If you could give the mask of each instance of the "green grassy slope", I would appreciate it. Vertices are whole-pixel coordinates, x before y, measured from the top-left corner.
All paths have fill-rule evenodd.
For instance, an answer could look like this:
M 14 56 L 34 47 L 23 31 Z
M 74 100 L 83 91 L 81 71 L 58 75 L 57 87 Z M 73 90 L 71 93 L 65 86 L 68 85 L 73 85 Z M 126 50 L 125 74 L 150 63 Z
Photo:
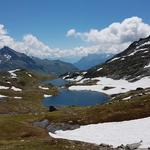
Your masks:
M 41 81 L 52 78 L 50 76 L 46 76 L 36 75 L 32 73 L 25 70 L 20 71 L 16 72 L 17 78 L 12 79 L 9 73 L 0 73 L 0 85 L 10 87 L 14 86 L 23 90 L 19 92 L 10 89 L 4 90 L 0 90 L 0 94 L 8 96 L 8 97 L 0 101 L 0 150 L 97 150 L 101 148 L 95 145 L 86 143 L 66 140 L 60 140 L 51 138 L 48 134 L 47 130 L 32 126 L 32 123 L 37 120 L 47 119 L 51 122 L 56 123 L 60 123 L 78 124 L 82 125 L 94 123 L 116 121 L 121 121 L 125 120 L 136 119 L 150 116 L 150 89 L 142 89 L 118 95 L 107 104 L 88 107 L 65 107 L 53 112 L 48 112 L 48 109 L 42 106 L 42 102 L 43 94 L 50 94 L 54 95 L 57 94 L 57 89 L 54 87 L 48 86 L 49 90 L 44 90 L 39 88 L 39 85 L 41 85 Z M 19 96 L 23 99 L 15 99 L 14 96 Z M 129 100 L 125 98 L 130 97 Z M 27 75 L 31 73 L 31 76 Z

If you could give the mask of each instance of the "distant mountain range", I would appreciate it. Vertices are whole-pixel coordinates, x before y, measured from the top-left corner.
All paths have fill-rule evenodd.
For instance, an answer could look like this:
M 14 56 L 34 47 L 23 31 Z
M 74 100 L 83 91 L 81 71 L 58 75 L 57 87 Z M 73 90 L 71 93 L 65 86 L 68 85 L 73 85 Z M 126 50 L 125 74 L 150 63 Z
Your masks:
M 32 57 L 30 57 L 24 54 L 25 53 L 20 53 L 6 46 L 5 46 L 1 49 L 0 50 L 0 71 L 6 71 L 14 69 L 25 69 L 36 72 L 45 74 L 49 74 L 58 75 L 63 74 L 67 72 L 71 72 L 79 70 L 75 67 L 75 66 L 69 63 L 64 62 L 59 60 L 49 60 L 45 59 L 43 60 L 38 58 Z
M 77 62 L 74 64 L 75 66 L 81 70 L 86 70 L 90 68 L 99 64 L 105 63 L 104 62 L 114 56 L 112 55 L 114 54 L 108 53 L 102 53 L 100 54 L 89 54 L 89 55 L 82 58 Z

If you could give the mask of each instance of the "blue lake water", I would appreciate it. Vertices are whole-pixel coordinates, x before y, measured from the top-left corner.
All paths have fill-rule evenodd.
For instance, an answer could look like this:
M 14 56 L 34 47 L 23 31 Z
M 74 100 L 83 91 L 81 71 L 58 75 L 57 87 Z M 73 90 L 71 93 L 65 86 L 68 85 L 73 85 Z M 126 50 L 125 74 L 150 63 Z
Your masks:
M 98 92 L 82 90 L 80 91 L 73 91 L 65 89 L 61 89 L 58 95 L 57 96 L 53 96 L 51 97 L 45 98 L 43 102 L 45 106 L 53 106 L 57 107 L 66 106 L 90 106 L 98 104 L 103 104 L 107 102 L 108 102 L 109 97 L 103 94 Z
M 66 88 L 59 88 L 59 94 L 56 96 L 55 96 L 44 98 L 44 100 L 43 102 L 44 106 L 53 106 L 57 107 L 66 106 L 90 106 L 98 104 L 103 104 L 109 101 L 109 97 L 102 93 L 93 91 L 83 90 L 78 91 L 74 90 L 69 90 Z M 46 81 L 45 80 L 44 84 L 51 84 L 55 86 L 59 87 L 66 86 L 64 85 L 71 83 L 68 81 L 64 80 L 60 78 L 52 80 Z
M 71 83 L 69 81 L 61 79 L 62 78 L 57 78 L 59 79 L 49 80 L 44 82 L 44 84 L 52 84 L 52 85 L 60 87 L 60 86 L 64 86 L 69 83 Z

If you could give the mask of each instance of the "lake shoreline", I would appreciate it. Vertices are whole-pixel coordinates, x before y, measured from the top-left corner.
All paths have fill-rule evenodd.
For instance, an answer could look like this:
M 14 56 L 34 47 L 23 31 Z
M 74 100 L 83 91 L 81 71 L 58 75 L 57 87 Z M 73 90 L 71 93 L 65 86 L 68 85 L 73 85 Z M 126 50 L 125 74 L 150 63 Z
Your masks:
M 50 84 L 57 87 L 59 92 L 58 91 L 58 95 L 53 96 L 44 98 L 44 103 L 43 101 L 44 106 L 64 107 L 67 106 L 93 106 L 99 104 L 103 104 L 109 102 L 110 97 L 107 94 L 95 91 L 87 90 L 83 90 L 79 91 L 75 90 L 70 90 L 69 87 L 71 83 L 65 80 L 61 79 L 58 78 L 58 79 L 47 81 L 45 81 L 46 84 Z

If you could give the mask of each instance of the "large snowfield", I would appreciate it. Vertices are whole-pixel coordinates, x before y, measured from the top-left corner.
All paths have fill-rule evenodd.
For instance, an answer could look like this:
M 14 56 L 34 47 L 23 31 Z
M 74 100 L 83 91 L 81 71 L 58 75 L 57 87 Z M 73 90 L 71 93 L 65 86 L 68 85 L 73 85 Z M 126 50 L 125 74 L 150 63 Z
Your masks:
M 127 92 L 131 90 L 137 90 L 135 89 L 139 87 L 146 88 L 150 87 L 150 77 L 145 77 L 135 82 L 129 82 L 126 80 L 122 79 L 118 80 L 114 80 L 110 78 L 104 77 L 99 77 L 97 78 L 93 78 L 93 80 L 96 79 L 94 80 L 99 80 L 96 85 L 77 85 L 69 87 L 69 90 L 88 90 L 101 92 L 109 95 L 114 94 L 123 93 Z M 113 87 L 113 88 L 106 90 L 104 90 L 104 87 Z M 80 81 L 81 83 L 82 81 L 82 80 Z M 84 80 L 86 79 L 82 79 Z
M 101 144 L 101 143 L 110 144 L 116 147 L 122 144 L 127 145 L 125 144 L 130 144 L 140 142 L 141 140 L 143 141 L 141 147 L 142 148 L 146 148 L 150 147 L 150 117 L 146 118 L 140 119 L 135 120 L 119 122 L 104 123 L 94 124 L 82 126 L 79 128 L 74 130 L 62 131 L 56 131 L 55 134 L 49 132 L 49 135 L 53 137 L 54 138 L 59 138 L 64 139 L 81 141 L 90 143 Z

